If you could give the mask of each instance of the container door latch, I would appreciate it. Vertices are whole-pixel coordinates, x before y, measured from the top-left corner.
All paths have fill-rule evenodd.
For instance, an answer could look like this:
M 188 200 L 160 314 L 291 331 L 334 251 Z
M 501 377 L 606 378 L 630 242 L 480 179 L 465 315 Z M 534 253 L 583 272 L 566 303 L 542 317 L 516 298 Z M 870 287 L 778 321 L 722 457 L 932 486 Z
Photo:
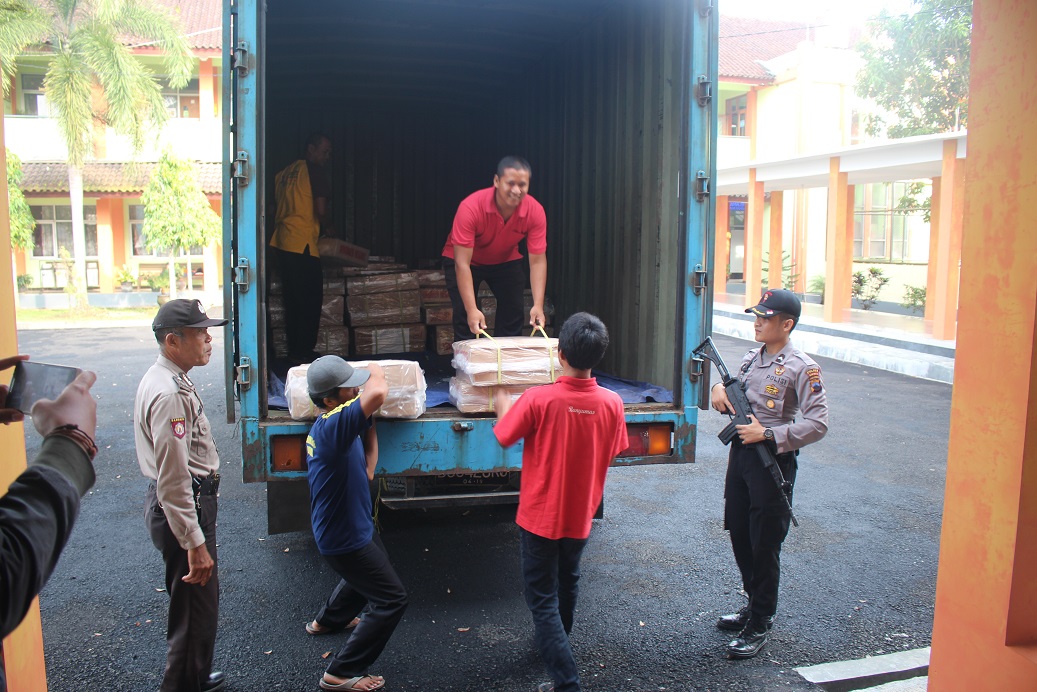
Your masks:
M 239 363 L 235 368 L 236 377 L 235 381 L 240 389 L 246 389 L 250 387 L 251 383 L 251 359 L 246 356 L 240 356 Z

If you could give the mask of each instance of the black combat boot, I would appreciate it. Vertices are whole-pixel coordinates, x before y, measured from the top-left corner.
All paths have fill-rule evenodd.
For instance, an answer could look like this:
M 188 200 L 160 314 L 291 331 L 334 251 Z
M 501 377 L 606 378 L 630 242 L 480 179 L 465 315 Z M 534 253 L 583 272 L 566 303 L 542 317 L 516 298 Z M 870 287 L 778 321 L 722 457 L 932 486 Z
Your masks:
M 744 659 L 751 658 L 757 655 L 767 641 L 773 621 L 772 617 L 763 618 L 756 615 L 752 615 L 737 638 L 730 642 L 727 647 L 727 657 L 734 659 Z
M 749 620 L 751 612 L 750 608 L 747 604 L 736 612 L 724 615 L 719 618 L 716 624 L 717 628 L 723 630 L 740 632 L 745 626 Z

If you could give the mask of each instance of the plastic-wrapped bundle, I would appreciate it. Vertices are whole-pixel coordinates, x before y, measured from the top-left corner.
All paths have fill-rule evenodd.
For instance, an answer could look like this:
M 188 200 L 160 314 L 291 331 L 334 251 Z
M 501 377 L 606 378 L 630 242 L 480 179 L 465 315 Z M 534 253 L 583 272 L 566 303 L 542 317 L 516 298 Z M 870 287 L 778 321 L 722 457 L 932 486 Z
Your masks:
M 320 323 L 321 326 L 340 326 L 344 324 L 345 299 L 344 295 L 338 295 L 324 294 L 322 300 Z
M 496 391 L 503 389 L 510 397 L 513 404 L 529 386 L 478 386 L 456 377 L 449 380 L 449 400 L 461 413 L 476 413 L 493 412 L 495 408 L 494 399 Z
M 353 329 L 353 342 L 354 350 L 357 355 L 369 355 L 411 352 L 424 352 L 426 344 L 426 329 L 424 324 L 412 324 L 408 325 L 359 327 Z
M 419 290 L 418 276 L 417 272 L 406 272 L 404 273 L 394 273 L 378 274 L 350 277 L 346 278 L 346 293 L 351 296 L 358 295 L 408 291 L 415 291 Z
M 417 418 L 425 412 L 426 390 L 426 383 L 423 372 L 417 362 L 402 360 L 382 360 L 377 362 L 383 369 L 389 389 L 386 399 L 382 407 L 373 415 L 383 418 Z M 298 420 L 314 420 L 320 412 L 309 397 L 306 379 L 308 364 L 290 368 L 286 377 L 285 392 L 291 418 Z M 356 368 L 365 368 L 373 361 L 348 361 Z
M 343 264 L 358 267 L 363 267 L 368 265 L 369 250 L 346 242 L 337 238 L 323 237 L 318 240 L 317 249 L 322 263 L 333 264 Z
M 346 299 L 347 309 L 351 326 L 391 325 L 418 322 L 421 316 L 421 301 L 417 291 L 354 295 L 348 295 Z
M 417 272 L 420 287 L 440 287 L 445 286 L 445 275 L 443 269 L 419 269 Z
M 343 357 L 348 354 L 349 346 L 349 337 L 348 328 L 343 326 L 321 326 L 318 331 L 317 341 L 315 346 L 315 350 L 323 354 L 331 354 Z
M 458 378 L 477 385 L 531 385 L 552 383 L 561 373 L 562 367 L 558 357 L 558 339 L 540 336 L 530 337 L 514 337 L 482 338 L 453 342 L 454 356 L 452 362 Z

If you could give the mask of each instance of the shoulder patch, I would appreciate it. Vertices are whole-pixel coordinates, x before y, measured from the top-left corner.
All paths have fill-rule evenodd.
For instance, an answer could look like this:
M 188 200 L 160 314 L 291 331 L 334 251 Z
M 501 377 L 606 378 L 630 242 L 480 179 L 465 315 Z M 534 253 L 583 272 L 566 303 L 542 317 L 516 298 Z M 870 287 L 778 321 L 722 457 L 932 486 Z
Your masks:
M 813 393 L 820 393 L 823 389 L 823 383 L 821 377 L 820 368 L 815 366 L 810 368 L 805 371 L 805 375 L 806 375 L 810 384 L 810 387 Z
M 179 439 L 183 439 L 186 434 L 186 422 L 184 417 L 170 419 L 170 423 L 171 429 L 174 436 Z

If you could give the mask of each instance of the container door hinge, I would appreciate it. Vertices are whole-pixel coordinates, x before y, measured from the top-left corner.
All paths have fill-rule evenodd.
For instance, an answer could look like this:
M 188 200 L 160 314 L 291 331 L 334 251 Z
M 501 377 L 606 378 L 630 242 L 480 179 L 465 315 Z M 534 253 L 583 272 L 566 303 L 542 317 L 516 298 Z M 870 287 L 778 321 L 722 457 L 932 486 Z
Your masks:
M 234 271 L 234 283 L 240 293 L 245 293 L 249 290 L 250 280 L 250 263 L 247 258 L 241 257 L 238 261 Z
M 709 17 L 712 13 L 714 4 L 713 0 L 699 0 L 699 12 L 700 16 L 705 17 Z
M 245 151 L 238 151 L 232 165 L 232 178 L 240 186 L 248 186 L 250 179 L 249 153 Z
M 250 387 L 251 383 L 251 359 L 246 356 L 240 356 L 238 365 L 235 368 L 236 376 L 235 381 L 239 389 L 246 389 Z
M 697 264 L 693 272 L 691 279 L 691 287 L 695 295 L 701 295 L 708 285 L 708 273 L 701 264 Z
M 696 192 L 696 200 L 701 203 L 710 197 L 710 181 L 709 177 L 705 171 L 699 170 L 696 174 L 695 182 Z
M 693 357 L 689 359 L 687 372 L 689 381 L 693 384 L 697 383 L 703 375 L 704 358 L 699 357 Z
M 231 57 L 232 63 L 232 67 L 238 74 L 238 78 L 243 78 L 248 75 L 250 68 L 249 62 L 250 54 L 248 43 L 244 40 L 239 40 L 233 49 Z
M 700 107 L 705 107 L 709 106 L 712 100 L 712 83 L 705 74 L 698 77 L 696 93 L 698 103 Z

